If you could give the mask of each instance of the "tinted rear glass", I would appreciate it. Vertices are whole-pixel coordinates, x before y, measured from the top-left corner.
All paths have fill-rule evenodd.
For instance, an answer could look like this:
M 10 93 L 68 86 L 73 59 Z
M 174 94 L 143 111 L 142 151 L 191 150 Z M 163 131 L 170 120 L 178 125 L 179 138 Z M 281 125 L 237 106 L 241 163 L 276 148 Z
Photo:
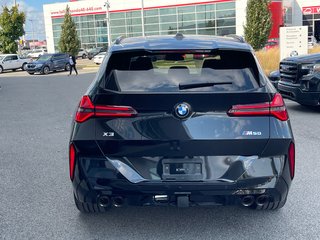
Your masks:
M 125 92 L 174 92 L 197 91 L 205 92 L 230 91 L 248 91 L 253 90 L 259 87 L 259 73 L 254 58 L 250 52 L 231 51 L 201 52 L 174 52 L 156 52 L 150 53 L 146 52 L 124 53 L 116 53 L 111 56 L 108 62 L 105 87 L 111 90 Z M 193 87 L 181 88 L 181 85 L 188 86 Z

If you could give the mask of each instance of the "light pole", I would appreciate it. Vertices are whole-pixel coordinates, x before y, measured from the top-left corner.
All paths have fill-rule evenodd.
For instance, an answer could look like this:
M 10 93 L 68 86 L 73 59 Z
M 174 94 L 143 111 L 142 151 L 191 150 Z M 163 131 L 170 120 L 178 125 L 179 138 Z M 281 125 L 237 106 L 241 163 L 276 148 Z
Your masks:
M 144 0 L 141 0 L 141 14 L 142 28 L 142 36 L 145 36 L 145 32 L 144 19 Z
M 31 21 L 32 27 L 32 39 L 33 45 L 33 49 L 35 49 L 34 35 L 34 29 L 33 22 L 34 20 L 33 19 L 29 19 L 30 23 Z
M 111 40 L 112 42 L 111 38 L 110 23 L 110 16 L 109 12 L 110 6 L 109 0 L 107 0 L 104 5 L 106 8 L 106 17 L 107 29 L 108 43 L 108 47 L 112 46 L 111 45 Z

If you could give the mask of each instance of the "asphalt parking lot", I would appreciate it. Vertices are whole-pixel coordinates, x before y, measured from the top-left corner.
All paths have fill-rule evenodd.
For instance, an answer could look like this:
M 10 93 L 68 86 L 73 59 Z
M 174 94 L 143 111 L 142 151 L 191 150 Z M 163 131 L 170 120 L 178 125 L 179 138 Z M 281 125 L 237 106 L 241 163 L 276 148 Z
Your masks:
M 94 78 L 94 73 L 84 73 L 77 76 L 68 77 L 64 74 L 50 74 L 46 76 L 19 76 L 9 73 L 0 75 L 0 197 L 0 239 L 130 239 L 235 239 L 319 239 L 320 231 L 320 126 L 320 109 L 303 107 L 291 101 L 286 100 L 296 141 L 296 176 L 293 182 L 286 206 L 278 211 L 254 211 L 237 207 L 208 207 L 181 209 L 169 207 L 134 207 L 113 209 L 105 214 L 80 214 L 74 206 L 71 185 L 68 175 L 68 142 L 70 131 L 71 117 L 80 98 Z

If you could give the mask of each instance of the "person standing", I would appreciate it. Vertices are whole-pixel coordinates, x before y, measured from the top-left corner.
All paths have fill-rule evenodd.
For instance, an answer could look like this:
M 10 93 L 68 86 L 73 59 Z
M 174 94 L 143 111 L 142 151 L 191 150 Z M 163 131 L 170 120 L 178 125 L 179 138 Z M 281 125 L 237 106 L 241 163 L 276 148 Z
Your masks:
M 74 70 L 77 76 L 78 74 L 76 67 L 76 58 L 72 55 L 69 56 L 70 71 L 69 75 L 68 75 L 69 77 L 72 73 L 72 69 L 74 69 Z

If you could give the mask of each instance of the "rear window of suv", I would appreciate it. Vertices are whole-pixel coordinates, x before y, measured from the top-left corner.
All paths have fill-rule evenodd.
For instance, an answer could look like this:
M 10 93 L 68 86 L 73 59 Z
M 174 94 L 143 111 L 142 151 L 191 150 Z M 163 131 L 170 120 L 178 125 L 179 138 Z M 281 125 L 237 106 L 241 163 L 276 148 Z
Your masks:
M 208 92 L 217 91 L 250 91 L 259 88 L 259 72 L 253 55 L 249 52 L 222 50 L 213 52 L 212 51 L 176 51 L 138 52 L 114 53 L 110 56 L 107 67 L 106 74 L 105 88 L 110 90 L 122 92 L 176 92 L 195 91 Z

